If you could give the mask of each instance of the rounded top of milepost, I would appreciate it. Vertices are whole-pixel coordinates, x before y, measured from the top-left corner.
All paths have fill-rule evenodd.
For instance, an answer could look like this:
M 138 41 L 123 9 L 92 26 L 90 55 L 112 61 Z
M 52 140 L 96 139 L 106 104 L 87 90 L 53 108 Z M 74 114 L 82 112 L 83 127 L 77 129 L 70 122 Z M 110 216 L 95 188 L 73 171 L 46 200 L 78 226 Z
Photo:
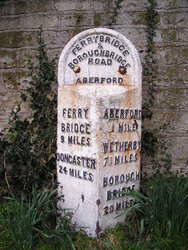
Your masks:
M 86 30 L 78 34 L 69 41 L 63 50 L 59 59 L 58 72 L 58 80 L 59 86 L 77 84 L 87 84 L 91 85 L 95 84 L 114 85 L 118 84 L 139 87 L 141 84 L 141 73 L 142 71 L 140 59 L 137 51 L 135 47 L 125 36 L 118 32 L 107 28 L 95 28 Z

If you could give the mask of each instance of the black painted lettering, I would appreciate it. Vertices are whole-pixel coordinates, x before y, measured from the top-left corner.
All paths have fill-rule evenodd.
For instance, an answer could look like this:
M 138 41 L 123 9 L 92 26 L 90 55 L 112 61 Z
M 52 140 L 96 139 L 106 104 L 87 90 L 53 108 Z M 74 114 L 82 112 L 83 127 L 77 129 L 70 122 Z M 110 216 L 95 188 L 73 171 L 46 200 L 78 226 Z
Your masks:
M 109 43 L 110 45 L 110 39 L 112 39 L 108 36 L 106 36 L 105 41 L 105 43 Z
M 70 168 L 69 169 L 69 174 L 70 176 L 74 176 L 74 169 Z
M 103 143 L 104 154 L 105 153 L 109 152 L 108 151 L 108 143 Z
M 93 65 L 93 58 L 88 58 L 88 64 Z
M 65 139 L 63 135 L 61 137 L 61 143 L 64 143 L 65 141 Z
M 63 173 L 62 170 L 62 166 L 59 166 L 59 173 Z
M 75 46 L 78 51 L 82 50 L 81 49 L 81 46 L 80 48 L 79 44 L 75 44 L 77 45 Z
M 119 176 L 117 174 L 115 177 L 115 185 L 118 185 L 119 183 Z
M 94 83 L 99 83 L 99 78 L 97 77 L 94 78 Z
M 80 62 L 84 60 L 83 59 L 80 55 L 77 57 Z
M 83 179 L 85 179 L 86 181 L 87 177 L 87 172 L 85 171 L 83 171 Z
M 108 181 L 107 177 L 103 177 L 103 187 L 106 187 L 108 183 L 107 181 Z
M 86 46 L 87 45 L 85 41 L 86 40 L 81 40 L 80 43 L 82 47 Z
M 85 60 L 88 56 L 87 53 L 83 53 L 82 55 Z
M 102 35 L 100 35 L 100 42 L 104 42 L 104 36 Z
M 87 138 L 87 143 L 86 144 L 87 146 L 91 146 L 91 139 L 89 138 Z
M 104 215 L 107 215 L 108 213 L 108 206 L 106 206 L 102 209 L 104 210 Z
M 65 132 L 65 124 L 63 122 L 61 125 L 61 132 Z
M 105 110 L 104 114 L 103 119 L 108 119 L 108 109 L 105 109 Z
M 88 44 L 92 44 L 93 42 L 92 37 L 87 37 L 87 40 Z
M 112 194 L 111 196 L 111 191 L 107 191 L 107 201 L 111 200 Z
M 113 185 L 114 181 L 114 180 L 113 176 L 110 176 L 109 179 L 109 185 Z
M 140 172 L 136 172 L 136 180 L 140 180 Z
M 76 64 L 78 64 L 78 59 L 74 58 L 76 59 L 73 59 L 73 63 Z
M 93 159 L 91 159 L 91 167 L 92 169 L 96 169 L 96 161 Z

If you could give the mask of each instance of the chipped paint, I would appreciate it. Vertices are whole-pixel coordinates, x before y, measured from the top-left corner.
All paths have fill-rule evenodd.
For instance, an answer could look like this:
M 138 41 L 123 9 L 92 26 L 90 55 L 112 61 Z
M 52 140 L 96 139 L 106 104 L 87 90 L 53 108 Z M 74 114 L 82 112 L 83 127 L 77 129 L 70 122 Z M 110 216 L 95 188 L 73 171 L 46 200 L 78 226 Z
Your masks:
M 102 231 L 101 227 L 99 225 L 99 221 L 97 221 L 96 224 L 96 228 L 95 233 L 96 231 L 96 236 L 98 237 L 100 232 Z

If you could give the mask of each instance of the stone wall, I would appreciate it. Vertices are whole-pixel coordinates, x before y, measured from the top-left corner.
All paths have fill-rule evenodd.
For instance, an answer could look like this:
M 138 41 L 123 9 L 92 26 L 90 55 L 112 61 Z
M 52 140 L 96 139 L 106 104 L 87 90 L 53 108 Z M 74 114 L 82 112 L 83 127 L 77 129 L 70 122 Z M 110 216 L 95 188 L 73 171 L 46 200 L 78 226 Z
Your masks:
M 76 0 L 24 0 L 22 1 L 16 0 L 0 1 L 0 132 L 5 133 L 8 126 L 8 121 L 11 110 L 20 101 L 20 96 L 21 90 L 28 87 L 28 72 L 29 60 L 35 62 L 36 51 L 37 47 L 37 34 L 42 26 L 42 36 L 47 46 L 47 52 L 50 58 L 56 58 L 56 62 L 62 50 L 67 42 L 76 34 L 86 29 L 96 27 L 104 27 L 111 28 L 120 32 L 128 38 L 137 47 L 143 64 L 146 47 L 146 8 L 150 3 L 146 0 L 142 0 L 138 1 L 134 0 Z M 174 170 L 182 170 L 187 171 L 188 161 L 188 96 L 188 66 L 187 62 L 188 54 L 188 5 L 187 0 L 158 0 L 156 9 L 159 15 L 159 20 L 156 32 L 155 43 L 158 72 L 157 85 L 153 110 L 154 114 L 152 124 L 160 133 L 160 138 L 165 139 L 166 144 L 171 155 L 172 165 Z M 152 172 L 150 160 L 145 158 L 143 161 L 144 165 L 144 170 L 148 172 Z M 26 105 L 22 105 L 22 115 L 28 114 L 28 109 Z M 143 83 L 143 100 L 147 98 L 146 86 Z

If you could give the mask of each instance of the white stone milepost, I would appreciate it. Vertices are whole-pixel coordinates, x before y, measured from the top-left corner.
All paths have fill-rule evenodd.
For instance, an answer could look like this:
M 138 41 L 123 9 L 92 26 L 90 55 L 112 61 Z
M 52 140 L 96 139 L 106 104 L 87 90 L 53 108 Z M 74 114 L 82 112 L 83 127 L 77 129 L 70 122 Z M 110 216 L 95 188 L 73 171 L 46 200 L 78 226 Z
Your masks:
M 57 174 L 59 186 L 60 208 L 65 208 L 70 209 L 71 222 L 84 229 L 89 236 L 96 236 L 104 229 L 109 226 L 113 226 L 118 222 L 123 222 L 126 216 L 115 217 L 129 207 L 133 200 L 124 194 L 132 189 L 138 189 L 140 178 L 141 123 L 141 105 L 142 101 L 141 86 L 142 82 L 141 77 L 141 64 L 137 51 L 131 42 L 119 33 L 109 29 L 101 28 L 95 28 L 82 32 L 69 41 L 62 53 L 60 57 L 58 69 L 58 126 L 57 149 Z

